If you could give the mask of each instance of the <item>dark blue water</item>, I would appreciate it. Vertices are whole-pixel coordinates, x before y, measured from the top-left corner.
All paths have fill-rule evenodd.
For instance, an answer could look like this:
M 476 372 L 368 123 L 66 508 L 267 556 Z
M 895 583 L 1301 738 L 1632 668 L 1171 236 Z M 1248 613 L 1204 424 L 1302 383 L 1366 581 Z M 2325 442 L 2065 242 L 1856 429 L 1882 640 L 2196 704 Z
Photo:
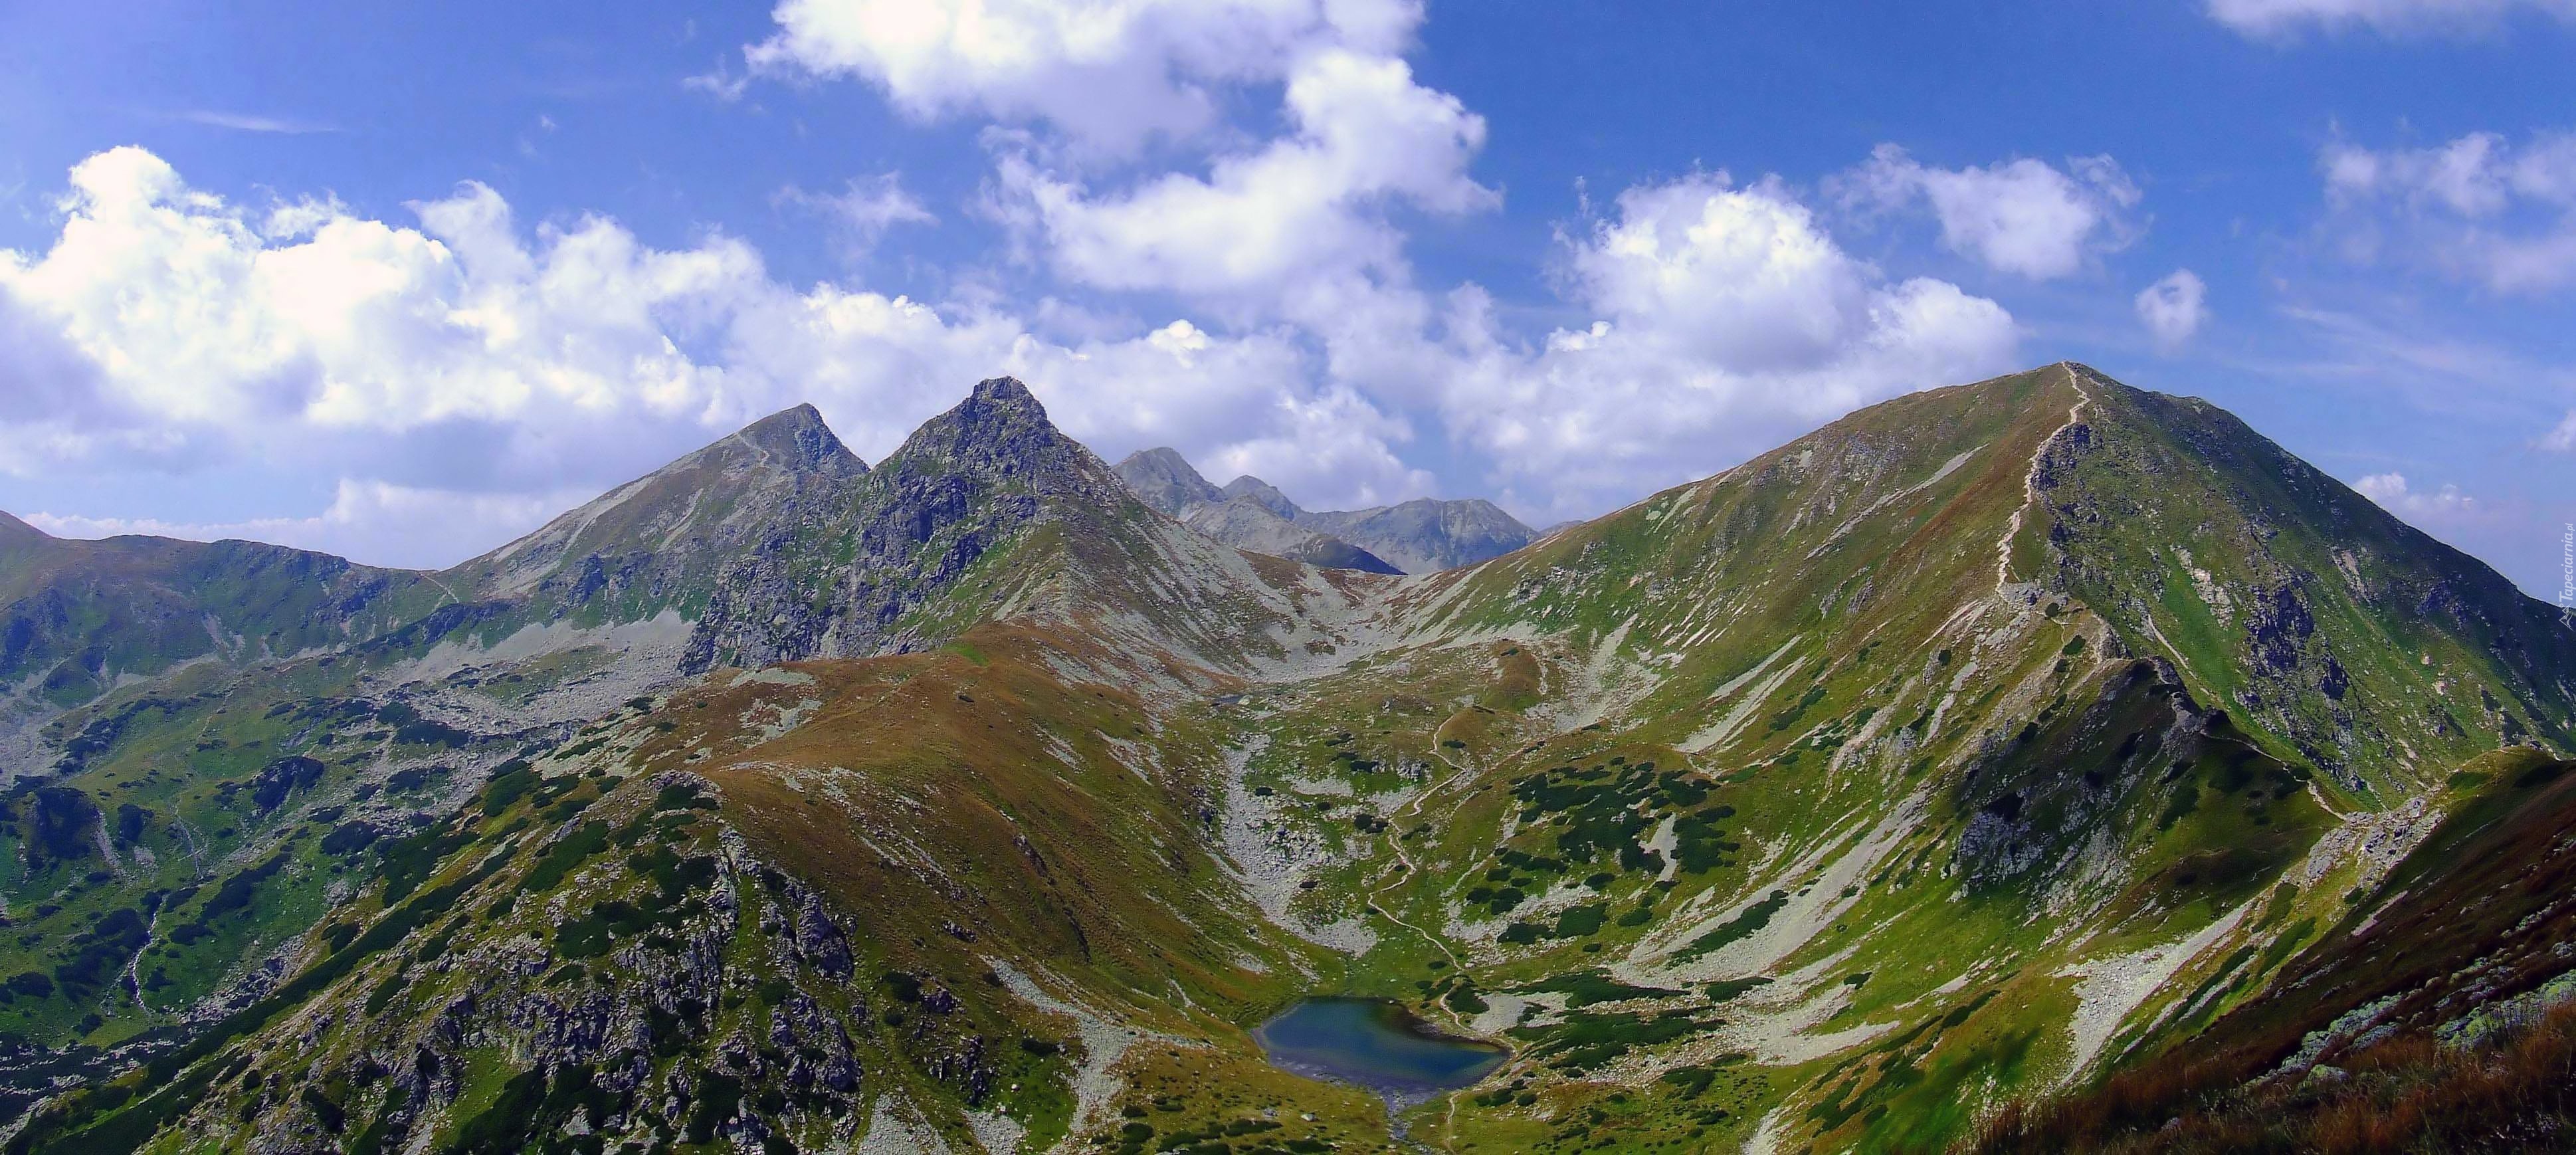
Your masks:
M 1471 1086 L 1509 1055 L 1498 1045 L 1441 1035 L 1396 1004 L 1376 999 L 1329 997 L 1304 1000 L 1253 1032 L 1272 1064 L 1299 1074 L 1344 1082 L 1370 1089 L 1394 1102 L 1417 1101 L 1439 1092 Z

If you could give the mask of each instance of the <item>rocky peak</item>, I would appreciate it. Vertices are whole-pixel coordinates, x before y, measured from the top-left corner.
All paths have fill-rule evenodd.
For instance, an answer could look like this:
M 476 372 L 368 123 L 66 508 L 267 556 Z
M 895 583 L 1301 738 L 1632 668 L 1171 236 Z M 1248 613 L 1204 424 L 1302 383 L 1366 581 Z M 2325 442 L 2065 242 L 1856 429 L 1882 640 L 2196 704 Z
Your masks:
M 764 418 L 740 430 L 737 436 L 742 442 L 761 452 L 766 459 L 781 464 L 793 472 L 863 473 L 867 466 L 835 436 L 813 405 L 800 404 Z
M 451 584 L 474 587 L 483 598 L 510 600 L 550 596 L 563 604 L 585 604 L 603 595 L 615 600 L 643 590 L 639 607 L 703 588 L 715 565 L 738 550 L 757 547 L 839 503 L 837 496 L 868 474 L 868 467 L 838 439 L 811 405 L 797 405 L 745 426 L 562 515 L 525 537 L 450 571 Z
M 835 499 L 811 538 L 786 535 L 728 561 L 688 642 L 682 668 L 701 671 L 719 662 L 752 665 L 824 655 L 864 654 L 919 644 L 936 635 L 905 619 L 958 585 L 990 553 L 1016 549 L 1025 527 L 1046 520 L 1073 524 L 1064 536 L 1084 543 L 1108 539 L 1123 519 L 1152 517 L 1096 455 L 1056 429 L 1023 383 L 1001 376 L 979 382 L 965 400 L 922 425 L 895 451 Z
M 969 400 L 1001 405 L 1023 405 L 1037 409 L 1039 416 L 1043 419 L 1043 410 L 1025 384 L 1014 377 L 1000 376 L 979 381 L 971 390 Z
M 1108 474 L 1107 467 L 1086 449 L 1053 426 L 1045 410 L 1022 382 L 1008 376 L 979 381 L 967 399 L 921 426 L 878 468 L 897 470 L 906 475 L 979 474 L 998 479 L 1037 480 L 1065 474 L 1083 475 L 1082 483 L 1106 479 L 1114 488 L 1115 478 L 1090 478 L 1090 473 Z
M 1201 475 L 1174 448 L 1156 447 L 1135 452 L 1118 462 L 1113 468 L 1123 482 L 1149 505 L 1172 517 L 1186 518 L 1194 508 L 1225 500 L 1225 495 Z
M 1395 506 L 1343 512 L 1306 510 L 1272 484 L 1251 475 L 1238 476 L 1221 488 L 1212 486 L 1179 454 L 1170 448 L 1154 448 L 1129 455 L 1114 468 L 1118 478 L 1146 503 L 1219 540 L 1252 551 L 1309 560 L 1339 568 L 1384 568 L 1396 572 L 1429 572 L 1480 561 L 1518 548 L 1539 536 L 1500 508 L 1480 499 L 1449 501 L 1418 499 Z M 1292 535 L 1278 522 L 1305 531 Z

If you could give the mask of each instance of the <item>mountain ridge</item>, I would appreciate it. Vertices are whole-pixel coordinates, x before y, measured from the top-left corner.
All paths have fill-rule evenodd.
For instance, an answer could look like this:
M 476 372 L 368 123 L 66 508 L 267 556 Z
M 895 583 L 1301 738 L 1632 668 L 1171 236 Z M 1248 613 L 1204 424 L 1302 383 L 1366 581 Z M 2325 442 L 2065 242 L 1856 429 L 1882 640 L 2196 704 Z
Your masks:
M 38 944 L 16 946 L 0 1030 L 67 1048 L 8 1076 L 28 1103 L 65 1062 L 95 1074 L 39 1109 L 12 1149 L 79 1149 L 122 1137 L 265 1149 L 481 1142 L 487 1136 L 1019 1150 L 1073 1142 L 1376 1145 L 1393 1140 L 1378 1104 L 1265 1066 L 1248 1028 L 1305 992 L 1374 994 L 1514 1052 L 1479 1088 L 1405 1113 L 1418 1138 L 1536 1150 L 1806 1142 L 1822 1148 L 1919 1149 L 1955 1141 L 2000 1102 L 2146 1062 L 2265 993 L 2424 870 L 2443 820 L 2514 798 L 2528 758 L 2565 757 L 2576 729 L 2576 630 L 2468 556 L 2440 547 L 2219 412 L 2065 363 L 1868 407 L 1742 464 L 1473 565 L 1403 577 L 1318 568 L 1229 548 L 1168 518 L 1007 379 L 989 379 L 876 466 L 756 474 L 688 466 L 749 503 L 643 500 L 618 534 L 571 534 L 526 600 L 440 604 L 374 639 L 259 665 L 198 664 L 110 691 L 39 729 L 47 770 L 13 796 L 5 895 Z
M 1540 536 L 1498 507 L 1481 499 L 1446 500 L 1417 498 L 1392 506 L 1340 512 L 1306 511 L 1279 489 L 1256 477 L 1243 474 L 1221 487 L 1211 484 L 1174 449 L 1160 447 L 1133 452 L 1116 466 L 1123 481 L 1159 510 L 1233 545 L 1307 561 L 1358 554 L 1365 562 L 1335 568 L 1376 568 L 1366 562 L 1375 561 L 1395 572 L 1426 573 L 1480 561 L 1515 549 Z M 1323 541 L 1295 540 L 1285 527 L 1294 526 Z M 1230 511 L 1211 512 L 1238 502 Z

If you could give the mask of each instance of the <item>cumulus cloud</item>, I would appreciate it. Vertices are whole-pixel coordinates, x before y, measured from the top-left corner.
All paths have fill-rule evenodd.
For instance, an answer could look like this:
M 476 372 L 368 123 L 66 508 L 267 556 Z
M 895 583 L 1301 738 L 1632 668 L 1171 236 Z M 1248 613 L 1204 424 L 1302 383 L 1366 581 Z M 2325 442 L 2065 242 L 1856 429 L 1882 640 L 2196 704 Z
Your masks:
M 2329 204 L 2336 210 L 2347 252 L 2366 259 L 2385 254 L 2438 267 L 2504 292 L 2546 291 L 2576 283 L 2576 132 L 2541 133 L 2519 148 L 2498 133 L 2475 132 L 2434 147 L 2376 150 L 2339 140 L 2320 153 L 2319 163 Z
M 2133 235 L 2123 215 L 2140 201 L 2142 193 L 2110 156 L 2070 159 L 2063 170 L 2032 158 L 2017 158 L 1991 166 L 1944 169 L 1922 165 L 1898 145 L 1881 144 L 1867 163 L 1833 182 L 1847 202 L 1884 211 L 1926 202 L 1938 221 L 1944 246 L 1997 270 L 2044 281 L 2078 272 L 2090 255 L 2126 247 Z
M 2261 38 L 2282 38 L 2311 28 L 2332 31 L 2361 27 L 2393 35 L 2455 34 L 2488 30 L 2511 12 L 2524 9 L 2576 21 L 2576 0 L 2208 0 L 2207 10 L 2214 19 L 2242 33 Z
M 1811 211 L 1776 180 L 1739 188 L 1721 174 L 1635 187 L 1620 198 L 1617 216 L 1564 239 L 1560 265 L 1567 302 L 1593 321 L 1525 342 L 1499 322 L 1491 296 L 1469 283 L 1440 294 L 1417 285 L 1392 210 L 1462 215 L 1499 202 L 1471 173 L 1486 124 L 1457 98 L 1420 84 L 1401 55 L 1423 15 L 1413 0 L 1237 0 L 1053 4 L 1005 0 L 880 4 L 864 0 L 789 0 L 777 10 L 777 33 L 748 51 L 755 72 L 863 78 L 914 117 L 984 115 L 998 168 L 982 210 L 1010 228 L 1016 250 L 1087 291 L 1181 297 L 1247 333 L 1270 333 L 1319 352 L 1326 389 L 1295 402 L 1298 432 L 1196 457 L 1280 481 L 1332 431 L 1369 430 L 1365 413 L 1436 415 L 1448 437 L 1484 456 L 1508 496 L 1561 513 L 1593 511 L 1646 485 L 1701 475 L 1860 403 L 2006 368 L 2019 330 L 2003 307 L 1939 280 L 1896 280 L 1840 249 Z M 2138 192 L 2109 158 L 1936 171 L 1887 148 L 1853 185 L 1890 206 L 1928 201 L 1953 248 L 2026 277 L 2060 277 L 2120 243 Z M 1211 139 L 1212 100 L 1278 83 L 1281 130 L 1266 139 Z M 1100 154 L 1127 155 L 1154 136 L 1204 147 L 1206 160 L 1124 182 L 1103 177 Z M 1371 472 L 1412 433 L 1393 416 L 1352 450 Z
M 256 218 L 186 186 L 171 165 L 130 146 L 95 155 L 73 168 L 60 237 L 42 258 L 0 253 L 0 287 L 23 311 L 46 317 L 96 365 L 113 404 L 164 423 L 253 431 L 259 422 L 295 415 L 324 426 L 394 428 L 510 415 L 536 407 L 605 408 L 631 402 L 671 415 L 704 406 L 715 382 L 675 346 L 665 322 L 685 327 L 699 303 L 738 295 L 760 281 L 758 257 L 739 244 L 716 239 L 693 251 L 654 252 L 602 219 L 547 232 L 536 252 L 520 244 L 498 194 L 475 184 L 449 199 L 417 205 L 423 228 L 399 228 L 306 201 Z
M 923 120 L 971 112 L 1003 122 L 1041 122 L 1063 131 L 1084 147 L 1129 153 L 1152 137 L 1186 138 L 1210 127 L 1218 117 L 1217 86 L 1282 80 L 1294 61 L 1321 49 L 1340 49 L 1384 57 L 1401 49 L 1423 17 L 1419 0 L 785 0 L 773 12 L 778 31 L 745 51 L 752 70 L 775 75 L 860 78 L 878 87 L 898 109 Z
M 1386 444 L 1411 432 L 1360 396 L 1318 384 L 1305 348 L 1279 332 L 1213 335 L 1183 319 L 1141 332 L 1050 342 L 1006 310 L 937 305 L 827 282 L 800 290 L 770 279 L 756 251 L 719 235 L 678 250 L 655 249 L 604 217 L 523 229 L 497 191 L 470 183 L 446 199 L 415 204 L 416 228 L 358 217 L 332 202 L 295 201 L 257 212 L 190 187 L 156 155 L 126 147 L 89 158 L 74 169 L 58 238 L 42 255 L 0 251 L 0 331 L 15 338 L 7 370 L 36 386 L 0 392 L 0 469 L 26 473 L 114 457 L 180 471 L 209 460 L 240 459 L 413 492 L 457 491 L 546 500 L 615 483 L 764 413 L 810 399 L 863 455 L 880 455 L 974 380 L 1003 371 L 1027 378 L 1069 431 L 1108 452 L 1168 442 L 1202 457 L 1306 445 L 1332 471 L 1311 476 L 1319 499 L 1401 492 L 1422 482 Z M 350 536 L 355 514 L 297 520 L 307 540 Z M 501 535 L 507 518 L 476 522 Z
M 1084 290 L 1179 296 L 1240 330 L 1284 324 L 1319 351 L 1328 379 L 1402 407 L 1428 405 L 1449 365 L 1429 336 L 1438 308 L 1416 284 L 1393 213 L 1400 209 L 1450 217 L 1495 207 L 1500 198 L 1468 172 L 1485 139 L 1485 122 L 1454 97 L 1419 84 L 1406 61 L 1386 50 L 1398 38 L 1391 35 L 1346 35 L 1326 46 L 1278 40 L 1281 130 L 1273 137 L 1218 144 L 1204 163 L 1120 183 L 1069 171 L 1058 151 L 1025 131 L 994 133 L 998 170 L 983 208 L 1010 228 L 1014 249 Z M 1379 25 L 1393 29 L 1419 14 L 1403 6 Z M 1332 5 L 1335 21 L 1370 10 L 1367 4 Z
M 1403 234 L 1388 218 L 1398 208 L 1451 216 L 1495 206 L 1499 197 L 1468 173 L 1486 124 L 1454 97 L 1419 84 L 1402 56 L 1424 14 L 1419 0 L 906 0 L 789 0 L 776 9 L 777 32 L 745 50 L 752 70 L 776 76 L 861 78 L 917 119 L 972 115 L 998 122 L 984 134 L 997 166 L 978 211 L 1009 229 L 1012 256 L 1043 265 L 1080 290 L 1176 295 L 1239 330 L 1286 323 L 1320 348 L 1328 375 L 1347 386 L 1421 396 L 1439 371 L 1423 333 L 1436 310 L 1413 284 Z M 1214 129 L 1220 103 L 1262 99 L 1277 86 L 1280 130 L 1267 137 Z M 1178 144 L 1177 159 L 1137 174 L 1121 163 L 1154 139 Z
M 2329 196 L 2342 201 L 2395 200 L 2420 209 L 2438 209 L 2466 218 L 2498 217 L 2521 200 L 2561 208 L 2576 207 L 2576 133 L 2549 133 L 2538 136 L 2526 147 L 2516 150 L 2501 133 L 2475 132 L 2433 148 L 2374 150 L 2339 141 L 2326 147 L 2320 160 Z
M 2432 523 L 2456 519 L 2482 512 L 2477 502 L 2454 485 L 2446 484 L 2431 493 L 2415 491 L 2401 472 L 2389 472 L 2364 476 L 2353 484 L 2356 490 L 2391 512 L 2411 521 Z
M 1453 296 L 1447 332 L 1460 361 L 1445 403 L 1450 428 L 1491 455 L 1502 480 L 1560 512 L 1584 511 L 1646 483 L 1671 483 L 1697 477 L 1855 407 L 1933 384 L 1970 380 L 2009 368 L 2019 329 L 2002 306 L 1931 278 L 1895 281 L 1840 248 L 1812 213 L 1775 180 L 1740 186 L 1715 173 L 1633 188 L 1618 197 L 1615 215 L 1564 241 L 1570 295 L 1598 318 L 1583 328 L 1555 330 L 1535 349 L 1516 348 L 1497 328 L 1489 299 L 1472 287 Z
M 1391 504 L 1434 491 L 1432 476 L 1397 459 L 1389 445 L 1411 440 L 1411 429 L 1400 420 L 1384 416 L 1372 402 L 1348 387 L 1334 387 L 1311 399 L 1281 400 L 1275 434 L 1234 442 L 1205 461 L 1213 476 L 1257 475 L 1318 508 L 1360 508 Z
M 1032 206 L 1058 269 L 1073 280 L 1112 289 L 1163 289 L 1203 296 L 1269 301 L 1316 277 L 1399 271 L 1402 237 L 1373 211 L 1386 201 L 1403 200 L 1438 212 L 1460 212 L 1495 204 L 1495 195 L 1468 177 L 1464 168 L 1484 138 L 1484 123 L 1453 97 L 1416 85 L 1403 61 L 1330 51 L 1303 61 L 1286 87 L 1286 110 L 1295 131 L 1257 150 L 1218 158 L 1207 177 L 1170 173 L 1121 196 L 1093 198 L 1079 185 L 1045 172 L 1023 155 L 1006 159 L 1003 182 Z
M 2206 286 L 2200 277 L 2187 268 L 2178 270 L 2138 293 L 2134 299 L 2134 307 L 2142 323 L 2161 346 L 2173 348 L 2188 342 L 2209 319 L 2210 313 L 2206 303 Z

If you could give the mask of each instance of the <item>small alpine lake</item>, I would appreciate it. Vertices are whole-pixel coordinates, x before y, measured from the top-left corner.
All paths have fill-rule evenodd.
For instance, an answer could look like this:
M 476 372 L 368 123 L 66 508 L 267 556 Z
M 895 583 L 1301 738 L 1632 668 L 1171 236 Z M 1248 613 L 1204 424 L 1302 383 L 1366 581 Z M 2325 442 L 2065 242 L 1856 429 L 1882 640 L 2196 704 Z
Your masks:
M 1472 1085 L 1508 1057 L 1508 1049 L 1492 1043 L 1444 1035 L 1396 1003 L 1379 999 L 1335 996 L 1304 999 L 1252 1032 L 1273 1065 L 1297 1074 L 1347 1083 L 1371 1090 L 1393 1103 L 1418 1102 L 1438 1093 Z

